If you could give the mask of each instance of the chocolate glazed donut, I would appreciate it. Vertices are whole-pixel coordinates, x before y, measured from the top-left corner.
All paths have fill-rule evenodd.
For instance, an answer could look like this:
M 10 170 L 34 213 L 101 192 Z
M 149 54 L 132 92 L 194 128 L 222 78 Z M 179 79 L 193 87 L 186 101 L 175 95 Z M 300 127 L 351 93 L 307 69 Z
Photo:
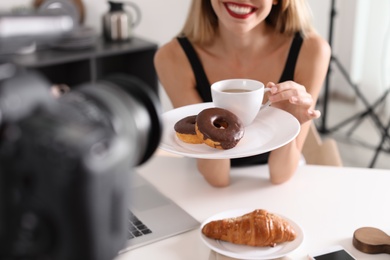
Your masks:
M 195 144 L 199 144 L 203 143 L 202 139 L 199 138 L 195 130 L 195 125 L 197 116 L 195 115 L 191 115 L 193 116 L 188 116 L 180 120 L 174 125 L 174 129 L 176 133 L 176 136 L 182 141 L 188 143 Z
M 229 111 L 225 109 L 219 108 L 209 108 L 204 110 L 199 113 L 196 120 L 195 129 L 197 133 L 204 143 L 214 148 L 221 149 L 229 149 L 234 148 L 244 135 L 244 129 L 243 125 L 241 121 L 236 115 Z

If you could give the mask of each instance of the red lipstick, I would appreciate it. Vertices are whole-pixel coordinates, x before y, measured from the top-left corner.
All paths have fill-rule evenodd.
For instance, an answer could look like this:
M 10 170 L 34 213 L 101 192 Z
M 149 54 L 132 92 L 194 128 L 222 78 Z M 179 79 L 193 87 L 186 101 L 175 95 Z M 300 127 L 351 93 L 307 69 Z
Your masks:
M 225 2 L 224 4 L 227 11 L 232 17 L 239 19 L 244 19 L 248 17 L 252 14 L 257 10 L 257 8 L 250 5 L 238 3 L 230 2 Z

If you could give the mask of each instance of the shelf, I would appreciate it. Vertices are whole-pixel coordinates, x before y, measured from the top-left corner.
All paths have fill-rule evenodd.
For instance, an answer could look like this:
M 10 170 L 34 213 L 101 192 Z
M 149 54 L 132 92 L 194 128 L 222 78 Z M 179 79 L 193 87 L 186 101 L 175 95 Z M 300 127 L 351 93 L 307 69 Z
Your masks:
M 117 73 L 124 73 L 138 77 L 157 92 L 157 77 L 154 68 L 153 61 L 154 55 L 157 49 L 157 44 L 135 37 L 128 42 L 112 43 L 99 39 L 94 47 L 80 50 L 68 50 L 50 49 L 40 50 L 30 54 L 10 55 L 4 55 L 0 57 L 4 61 L 8 61 L 28 69 L 34 69 L 39 71 L 52 82 L 58 84 L 66 84 L 72 87 L 85 82 L 94 82 L 110 74 Z

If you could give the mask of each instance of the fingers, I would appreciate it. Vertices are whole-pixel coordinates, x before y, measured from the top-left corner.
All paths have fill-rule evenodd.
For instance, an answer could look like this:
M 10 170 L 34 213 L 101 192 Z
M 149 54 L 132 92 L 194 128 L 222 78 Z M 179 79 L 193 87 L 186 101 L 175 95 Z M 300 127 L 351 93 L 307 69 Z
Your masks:
M 271 93 L 276 93 L 278 90 L 275 83 L 271 82 L 269 82 L 266 84 L 266 88 L 270 88 L 271 89 Z
M 311 94 L 307 92 L 305 87 L 299 84 L 292 81 L 287 81 L 280 83 L 276 84 L 272 82 L 267 83 L 266 87 L 270 88 L 270 94 L 268 98 L 274 106 L 285 110 L 291 113 L 297 117 L 301 123 L 312 119 L 316 119 L 321 116 L 321 112 L 312 108 L 314 103 L 314 101 Z
M 306 106 L 311 106 L 313 102 L 312 96 L 308 93 L 304 93 L 300 95 L 294 95 L 290 97 L 288 99 L 291 104 Z
M 308 115 L 310 119 L 316 119 L 321 117 L 321 112 L 318 110 L 310 110 L 312 109 L 308 110 Z
M 295 89 L 301 91 L 301 90 L 305 90 L 305 87 L 293 81 L 286 81 L 284 82 L 278 83 L 276 84 L 272 82 L 268 82 L 266 85 L 266 87 L 271 88 L 271 92 L 273 93 L 282 92 L 287 90 L 291 90 Z
M 291 103 L 300 104 L 304 104 L 301 102 L 312 102 L 310 99 L 311 95 L 307 93 L 305 87 L 292 81 L 287 81 L 282 83 L 276 84 L 272 82 L 267 83 L 267 87 L 271 89 L 271 91 L 270 89 L 271 94 L 269 98 L 271 102 L 276 102 L 289 100 Z M 297 102 L 299 103 L 294 103 Z

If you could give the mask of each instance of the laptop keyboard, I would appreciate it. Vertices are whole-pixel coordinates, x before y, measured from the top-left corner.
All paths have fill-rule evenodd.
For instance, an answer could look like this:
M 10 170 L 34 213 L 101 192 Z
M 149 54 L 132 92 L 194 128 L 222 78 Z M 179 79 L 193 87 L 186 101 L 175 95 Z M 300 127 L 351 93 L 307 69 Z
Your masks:
M 141 236 L 146 235 L 152 233 L 152 231 L 130 211 L 129 212 L 129 228 L 128 239 L 130 239 Z

